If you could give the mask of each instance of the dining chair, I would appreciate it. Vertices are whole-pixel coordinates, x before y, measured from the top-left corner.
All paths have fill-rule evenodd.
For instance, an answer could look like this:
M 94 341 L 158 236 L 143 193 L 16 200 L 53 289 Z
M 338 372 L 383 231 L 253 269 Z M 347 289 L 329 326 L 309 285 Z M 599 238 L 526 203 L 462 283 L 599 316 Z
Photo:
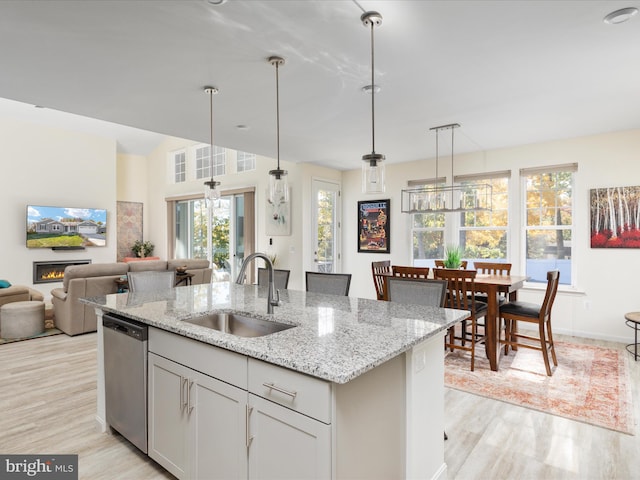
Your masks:
M 389 260 L 383 261 L 375 261 L 371 262 L 371 266 L 374 285 L 376 292 L 377 300 L 383 300 L 383 292 L 385 276 L 391 275 L 392 269 L 391 264 Z
M 287 289 L 290 275 L 290 270 L 280 269 L 274 269 L 274 281 L 276 289 Z M 261 267 L 258 270 L 258 280 L 257 284 L 260 286 L 268 286 L 268 269 Z
M 491 262 L 474 261 L 474 268 L 479 274 L 500 275 L 510 275 L 512 265 L 511 263 Z
M 447 288 L 447 282 L 443 280 L 420 278 L 411 278 L 395 276 L 387 277 L 384 286 L 384 300 L 408 304 L 413 304 L 426 306 L 443 307 Z
M 394 277 L 408 278 L 412 278 L 416 279 L 420 278 L 424 279 L 428 278 L 430 267 L 398 266 L 394 265 L 392 267 L 392 273 Z
M 446 280 L 448 284 L 445 306 L 449 308 L 470 311 L 470 317 L 460 322 L 461 328 L 460 335 L 456 334 L 455 325 L 449 328 L 445 341 L 445 348 L 462 350 L 471 352 L 471 372 L 475 367 L 475 352 L 476 344 L 485 342 L 486 336 L 478 332 L 477 324 L 479 319 L 487 315 L 487 304 L 476 301 L 474 294 L 476 271 L 472 270 L 437 268 L 433 271 L 436 279 Z M 467 331 L 470 325 L 472 331 Z M 471 345 L 467 345 L 468 340 Z
M 144 292 L 165 290 L 174 288 L 175 284 L 175 271 L 151 271 L 127 272 L 128 286 L 130 292 Z
M 479 274 L 496 275 L 510 275 L 512 266 L 512 263 L 490 262 L 483 262 L 479 261 L 474 263 L 474 268 Z M 475 294 L 477 301 L 487 302 L 487 297 L 485 293 L 477 292 Z M 499 305 L 504 304 L 507 300 L 505 295 L 501 294 L 498 299 Z
M 559 283 L 559 270 L 547 271 L 547 286 L 544 299 L 542 304 L 518 301 L 509 302 L 500 307 L 500 314 L 505 322 L 505 340 L 500 342 L 505 345 L 505 354 L 508 354 L 509 345 L 514 349 L 519 346 L 542 351 L 547 375 L 552 376 L 549 358 L 550 351 L 554 365 L 558 366 L 552 334 L 551 321 L 551 313 Z M 538 324 L 538 336 L 519 333 L 517 326 L 519 321 Z M 538 342 L 540 346 L 526 342 Z M 517 341 L 523 339 L 524 342 Z
M 436 269 L 437 268 L 445 268 L 444 261 L 445 260 L 438 259 L 436 260 L 434 260 Z M 461 264 L 460 268 L 463 269 L 467 269 L 468 263 L 468 261 L 466 260 L 461 260 Z
M 306 291 L 311 292 L 347 296 L 350 288 L 351 274 L 337 273 L 330 273 L 312 272 L 309 271 L 305 272 L 306 280 Z

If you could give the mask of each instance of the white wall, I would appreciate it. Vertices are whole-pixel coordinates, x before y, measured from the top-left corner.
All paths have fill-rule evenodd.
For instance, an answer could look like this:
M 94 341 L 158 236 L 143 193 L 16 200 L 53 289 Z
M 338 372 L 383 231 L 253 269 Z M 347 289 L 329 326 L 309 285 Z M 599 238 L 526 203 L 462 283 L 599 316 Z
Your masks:
M 514 214 L 510 219 L 512 238 L 521 238 L 521 218 L 519 213 L 520 193 L 519 168 L 570 163 L 578 163 L 574 189 L 575 208 L 573 217 L 575 237 L 572 244 L 576 290 L 559 292 L 554 309 L 553 324 L 556 332 L 628 342 L 632 339 L 631 330 L 624 325 L 624 312 L 640 310 L 640 303 L 635 276 L 640 269 L 640 251 L 633 249 L 591 249 L 589 241 L 589 189 L 602 187 L 640 185 L 640 129 L 532 145 L 455 156 L 455 174 L 475 173 L 511 169 L 512 177 L 510 191 Z M 351 296 L 375 298 L 370 266 L 372 261 L 390 259 L 393 264 L 410 264 L 409 215 L 400 212 L 400 193 L 408 180 L 434 177 L 434 160 L 387 165 L 387 193 L 375 197 L 363 195 L 360 189 L 360 170 L 352 170 L 343 174 L 344 259 L 343 271 L 353 273 Z M 357 231 L 354 223 L 357 200 L 391 198 L 391 254 L 357 253 Z M 515 273 L 523 272 L 522 245 L 516 240 L 510 254 Z M 541 302 L 543 293 L 533 289 L 520 292 L 521 300 Z M 450 173 L 450 165 L 440 157 L 441 172 Z
M 3 226 L 0 244 L 0 276 L 14 284 L 27 285 L 40 291 L 49 299 L 51 288 L 60 287 L 61 283 L 45 283 L 34 286 L 32 282 L 33 262 L 88 259 L 95 263 L 116 261 L 116 145 L 114 141 L 91 135 L 21 122 L 14 119 L 0 118 L 0 163 L 2 170 L 0 177 L 0 202 L 3 206 Z M 26 249 L 26 208 L 27 204 L 72 207 L 107 208 L 108 235 L 106 247 L 94 247 L 81 251 L 54 251 L 50 249 Z

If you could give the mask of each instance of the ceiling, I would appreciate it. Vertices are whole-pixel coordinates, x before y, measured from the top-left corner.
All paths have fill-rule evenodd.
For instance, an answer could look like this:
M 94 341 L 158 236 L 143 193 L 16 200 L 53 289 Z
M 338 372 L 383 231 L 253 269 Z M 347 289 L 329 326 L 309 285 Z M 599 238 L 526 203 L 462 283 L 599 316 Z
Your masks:
M 280 158 L 285 161 L 310 162 L 340 169 L 360 168 L 362 154 L 371 153 L 371 96 L 360 89 L 371 82 L 370 32 L 359 19 L 364 9 L 381 12 L 384 23 L 375 29 L 375 83 L 382 88 L 375 96 L 376 152 L 385 154 L 389 163 L 426 158 L 435 155 L 434 126 L 456 122 L 463 126 L 456 133 L 455 153 L 506 147 L 640 127 L 640 14 L 617 26 L 603 23 L 604 15 L 621 7 L 640 7 L 640 0 L 427 1 L 319 0 L 229 0 L 217 6 L 206 0 L 50 1 L 1 0 L 0 4 L 0 97 L 46 108 L 22 108 L 27 114 L 65 124 L 61 111 L 127 126 L 134 130 L 95 121 L 93 129 L 108 128 L 123 152 L 146 154 L 158 143 L 163 134 L 209 143 L 209 99 L 202 87 L 213 84 L 221 91 L 214 98 L 215 144 L 276 158 L 275 69 L 265 59 L 280 54 L 287 61 L 280 69 Z M 19 107 L 16 103 L 1 102 L 0 109 Z

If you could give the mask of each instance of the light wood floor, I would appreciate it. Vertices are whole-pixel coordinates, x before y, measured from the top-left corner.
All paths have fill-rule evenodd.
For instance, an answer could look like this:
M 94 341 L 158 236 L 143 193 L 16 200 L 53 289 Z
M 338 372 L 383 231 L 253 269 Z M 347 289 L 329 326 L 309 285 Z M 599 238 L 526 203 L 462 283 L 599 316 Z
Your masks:
M 54 454 L 70 453 L 79 455 L 79 478 L 89 480 L 100 479 L 137 480 L 174 478 L 118 435 L 100 434 L 95 431 L 96 391 L 96 334 L 88 334 L 74 337 L 62 335 L 8 344 L 0 347 L 0 454 Z M 449 439 L 445 444 L 445 458 L 450 479 L 640 479 L 640 432 L 636 424 L 636 436 L 627 435 L 465 393 L 446 389 L 446 429 Z M 631 362 L 636 420 L 640 418 L 640 363 Z M 579 339 L 582 343 L 592 343 L 623 349 L 623 345 Z M 571 341 L 571 337 L 562 337 L 563 341 Z
M 445 442 L 445 459 L 448 466 L 448 479 L 530 479 L 534 480 L 569 479 L 640 479 L 640 429 L 637 422 L 640 418 L 640 360 L 636 363 L 629 355 L 635 418 L 635 435 L 629 435 L 547 414 L 451 389 L 445 389 L 445 424 L 449 440 Z M 623 344 L 557 335 L 553 339 L 568 342 L 599 345 L 624 350 Z

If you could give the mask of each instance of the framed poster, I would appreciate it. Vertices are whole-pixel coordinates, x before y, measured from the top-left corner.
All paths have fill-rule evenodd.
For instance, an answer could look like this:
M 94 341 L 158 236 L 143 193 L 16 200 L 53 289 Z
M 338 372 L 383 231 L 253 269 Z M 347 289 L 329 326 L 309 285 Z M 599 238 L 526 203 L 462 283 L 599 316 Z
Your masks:
M 390 253 L 390 198 L 385 200 L 363 201 L 358 201 L 358 252 L 386 253 Z

